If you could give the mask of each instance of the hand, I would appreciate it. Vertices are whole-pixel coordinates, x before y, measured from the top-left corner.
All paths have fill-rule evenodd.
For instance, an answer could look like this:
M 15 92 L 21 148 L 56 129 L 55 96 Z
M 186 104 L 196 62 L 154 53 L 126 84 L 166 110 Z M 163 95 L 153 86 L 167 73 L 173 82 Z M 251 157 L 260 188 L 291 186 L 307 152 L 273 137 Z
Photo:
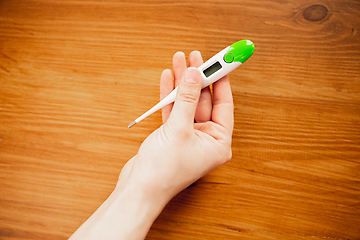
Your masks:
M 179 86 L 174 105 L 165 106 L 162 111 L 163 125 L 149 136 L 142 144 L 137 154 L 125 167 L 120 175 L 119 184 L 135 184 L 142 187 L 149 195 L 163 198 L 166 202 L 179 192 L 209 172 L 230 160 L 231 156 L 231 140 L 233 128 L 233 101 L 228 75 L 213 84 L 213 103 L 209 87 L 201 90 L 201 75 L 195 67 L 200 66 L 203 61 L 199 52 L 195 51 L 190 54 L 189 61 L 191 67 L 187 70 L 185 57 L 183 53 L 179 52 L 175 54 L 173 59 L 174 79 L 170 70 L 166 70 L 162 73 L 160 87 L 161 99 L 170 93 L 175 87 Z
M 177 86 L 179 86 L 176 98 L 175 104 L 163 108 L 163 125 L 149 136 L 142 144 L 137 155 L 128 161 L 121 172 L 116 188 L 110 196 L 90 218 L 71 236 L 70 240 L 84 239 L 91 240 L 106 239 L 110 240 L 129 239 L 144 239 L 153 222 L 171 198 L 179 192 L 207 173 L 230 160 L 231 156 L 231 140 L 233 128 L 233 102 L 228 75 L 213 84 L 213 101 L 208 87 L 201 91 L 201 79 L 199 71 L 194 68 L 187 69 L 184 53 L 175 53 L 173 60 L 174 80 L 170 70 L 166 70 L 162 73 L 160 86 L 162 99 Z M 203 62 L 199 52 L 192 52 L 189 57 L 190 67 L 198 67 Z

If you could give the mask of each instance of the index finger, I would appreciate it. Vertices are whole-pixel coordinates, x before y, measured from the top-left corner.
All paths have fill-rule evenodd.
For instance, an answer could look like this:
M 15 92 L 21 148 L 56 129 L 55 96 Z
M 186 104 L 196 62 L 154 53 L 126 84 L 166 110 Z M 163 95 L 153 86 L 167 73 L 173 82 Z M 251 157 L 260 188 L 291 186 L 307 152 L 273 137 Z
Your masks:
M 228 75 L 225 76 L 214 83 L 213 84 L 213 104 L 212 121 L 224 127 L 228 132 L 232 133 L 233 129 L 234 121 L 234 107 L 232 93 Z

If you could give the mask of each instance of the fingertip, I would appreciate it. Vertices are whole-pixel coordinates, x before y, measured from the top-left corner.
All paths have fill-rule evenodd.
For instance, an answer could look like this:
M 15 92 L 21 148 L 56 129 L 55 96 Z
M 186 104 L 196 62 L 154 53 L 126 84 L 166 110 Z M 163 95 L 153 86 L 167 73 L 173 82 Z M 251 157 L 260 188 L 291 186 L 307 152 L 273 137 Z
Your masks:
M 170 88 L 168 86 L 171 86 L 173 89 L 173 80 L 172 71 L 170 69 L 166 69 L 161 73 L 160 82 L 160 90 L 164 85 L 168 87 L 166 87 L 166 89 Z
M 176 59 L 180 57 L 181 58 L 185 58 L 185 53 L 181 51 L 179 51 L 175 53 L 173 57 L 173 59 Z
M 185 55 L 183 52 L 179 51 L 180 52 L 176 52 L 173 57 L 173 70 L 174 74 L 175 86 L 178 86 L 183 74 L 187 67 Z
M 200 51 L 194 50 L 196 51 L 192 51 L 189 56 L 189 65 L 194 67 L 198 67 L 203 63 L 203 59 Z
M 195 50 L 191 52 L 189 56 L 198 56 L 202 57 L 201 52 L 197 50 Z
M 172 80 L 172 71 L 169 69 L 165 69 L 161 74 L 161 80 L 165 78 L 167 79 L 167 78 L 171 77 Z

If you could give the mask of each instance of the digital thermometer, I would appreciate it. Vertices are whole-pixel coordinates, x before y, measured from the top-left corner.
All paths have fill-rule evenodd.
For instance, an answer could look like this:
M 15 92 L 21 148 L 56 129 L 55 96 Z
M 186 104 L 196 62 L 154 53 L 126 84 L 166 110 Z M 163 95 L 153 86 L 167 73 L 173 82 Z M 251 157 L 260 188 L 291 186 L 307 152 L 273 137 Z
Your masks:
M 200 71 L 202 79 L 202 88 L 206 87 L 228 74 L 235 69 L 245 62 L 253 53 L 255 48 L 253 42 L 249 40 L 241 40 L 227 47 L 218 53 L 201 65 L 198 69 Z M 129 128 L 163 107 L 175 101 L 178 86 L 173 91 L 157 104 L 152 108 L 128 125 Z

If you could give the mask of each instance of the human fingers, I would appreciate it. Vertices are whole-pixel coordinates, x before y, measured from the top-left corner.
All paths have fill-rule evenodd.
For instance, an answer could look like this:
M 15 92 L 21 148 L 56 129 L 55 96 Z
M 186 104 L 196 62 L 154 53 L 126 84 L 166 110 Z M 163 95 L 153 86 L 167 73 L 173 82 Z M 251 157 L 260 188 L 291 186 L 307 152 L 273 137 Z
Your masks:
M 211 94 L 210 89 L 209 87 L 205 87 L 207 88 L 202 89 L 197 109 L 195 115 L 195 121 L 198 122 L 204 122 L 209 121 L 211 120 L 212 106 L 212 98 Z M 189 56 L 189 63 L 190 67 L 199 67 L 202 63 L 203 65 L 203 60 L 200 52 L 198 51 L 193 51 Z
M 160 80 L 160 101 L 164 99 L 169 93 L 173 91 L 174 87 L 173 75 L 172 74 L 171 70 L 167 69 L 162 72 Z M 167 120 L 169 116 L 173 106 L 173 103 L 170 104 L 162 108 L 162 120 L 164 124 Z
M 213 102 L 214 100 L 212 115 L 212 121 L 222 126 L 231 134 L 233 130 L 234 120 L 234 112 L 233 114 L 234 108 L 233 99 L 228 75 L 227 75 L 217 81 L 213 85 Z
M 173 68 L 174 76 L 175 86 L 176 88 L 179 84 L 184 73 L 187 68 L 186 60 L 185 58 L 185 54 L 182 52 L 178 52 L 174 54 L 173 59 Z
M 200 52 L 198 51 L 194 51 L 190 53 L 189 58 L 189 63 L 190 67 L 193 67 L 198 68 L 202 63 L 203 65 L 203 60 Z
M 195 113 L 200 95 L 201 87 L 201 80 L 199 69 L 191 67 L 187 69 L 182 78 L 179 84 L 175 101 L 174 105 L 169 117 L 168 121 L 166 122 L 166 126 L 178 130 L 178 132 L 187 133 L 193 129 Z

